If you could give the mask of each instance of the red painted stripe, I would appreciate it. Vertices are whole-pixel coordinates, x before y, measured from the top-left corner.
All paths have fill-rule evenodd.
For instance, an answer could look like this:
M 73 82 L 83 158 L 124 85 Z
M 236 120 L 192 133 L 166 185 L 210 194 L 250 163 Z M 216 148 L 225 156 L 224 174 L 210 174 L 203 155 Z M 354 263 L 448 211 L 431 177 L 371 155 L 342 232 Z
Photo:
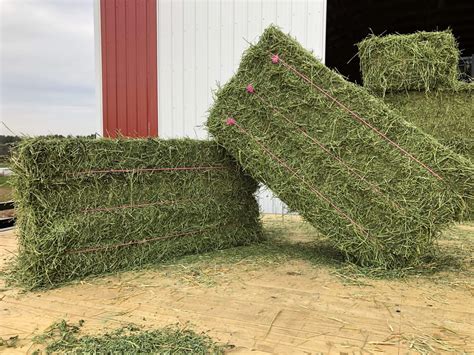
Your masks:
M 105 9 L 105 0 L 101 0 L 100 4 L 101 12 L 100 10 L 101 24 L 101 49 L 102 71 L 102 96 L 103 122 L 102 126 L 104 134 L 107 130 L 107 124 L 106 119 L 108 111 L 107 96 L 108 89 L 107 80 L 107 53 L 105 44 L 107 40 L 106 21 L 106 11 L 101 9 Z
M 136 0 L 136 13 L 137 19 L 141 19 L 137 23 L 137 102 L 137 135 L 141 137 L 147 136 L 148 117 L 147 112 L 147 95 L 148 97 L 147 88 L 147 58 L 146 54 L 147 50 L 147 30 L 146 21 L 147 17 L 146 10 L 146 0 Z
M 101 0 L 102 69 L 103 115 L 103 124 L 104 136 L 115 137 L 118 133 L 125 136 L 136 137 L 156 136 L 158 134 L 157 109 L 157 37 L 156 0 Z
M 119 134 L 126 134 L 127 130 L 127 79 L 126 74 L 127 70 L 126 53 L 126 21 L 125 0 L 116 0 L 116 25 L 117 57 L 116 59 L 117 67 L 117 126 Z
M 105 49 L 107 52 L 107 70 L 106 74 L 107 86 L 106 98 L 108 108 L 107 115 L 105 119 L 106 125 L 106 130 L 104 133 L 108 136 L 114 136 L 117 129 L 117 86 L 116 55 L 116 23 L 115 0 L 105 0 L 106 16 L 106 38 Z
M 126 8 L 127 18 L 126 25 L 127 47 L 127 119 L 128 125 L 127 136 L 135 136 L 137 129 L 136 123 L 137 119 L 137 91 L 136 87 L 137 83 L 137 67 L 136 54 L 137 50 L 136 31 L 136 5 L 135 1 L 126 1 Z
M 148 136 L 158 136 L 158 109 L 157 86 L 157 13 L 156 0 L 147 0 L 147 59 L 148 97 L 147 101 L 148 105 Z

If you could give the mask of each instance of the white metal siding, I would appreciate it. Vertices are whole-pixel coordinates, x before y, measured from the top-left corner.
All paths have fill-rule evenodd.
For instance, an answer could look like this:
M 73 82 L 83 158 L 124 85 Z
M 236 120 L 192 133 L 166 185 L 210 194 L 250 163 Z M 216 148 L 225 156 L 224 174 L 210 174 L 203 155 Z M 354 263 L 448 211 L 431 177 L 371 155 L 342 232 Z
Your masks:
M 206 139 L 208 135 L 203 126 L 207 116 L 207 111 L 212 103 L 213 93 L 219 83 L 224 84 L 237 69 L 243 52 L 248 46 L 246 41 L 255 42 L 266 27 L 273 23 L 295 36 L 306 48 L 313 50 L 315 55 L 324 60 L 326 15 L 326 0 L 171 0 L 158 0 L 158 124 L 159 136 L 166 138 L 187 136 L 193 138 Z M 260 202 L 263 213 L 285 213 L 286 209 L 280 201 L 274 198 L 266 188 L 260 192 Z

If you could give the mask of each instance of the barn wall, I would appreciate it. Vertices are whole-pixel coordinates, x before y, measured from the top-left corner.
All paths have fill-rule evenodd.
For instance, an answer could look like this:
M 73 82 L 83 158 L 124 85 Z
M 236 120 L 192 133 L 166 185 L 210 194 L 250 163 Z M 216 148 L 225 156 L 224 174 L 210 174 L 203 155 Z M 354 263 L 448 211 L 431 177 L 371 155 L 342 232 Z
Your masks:
M 126 136 L 136 137 L 157 136 L 157 128 L 157 19 L 156 0 L 100 0 L 100 7 L 102 82 L 102 97 L 103 135 L 114 137 L 119 133 Z
M 212 99 L 212 91 L 216 89 L 218 82 L 224 84 L 237 69 L 242 53 L 248 46 L 246 41 L 255 42 L 264 29 L 272 23 L 279 25 L 283 30 L 292 34 L 307 48 L 312 49 L 317 56 L 324 60 L 325 42 L 326 0 L 200 0 L 196 1 L 184 0 L 158 0 L 158 81 L 159 103 L 159 127 L 160 137 L 179 137 L 184 136 L 203 139 L 207 138 L 207 133 L 203 127 Z M 260 192 L 260 203 L 263 211 L 269 213 L 285 213 L 285 207 L 266 190 Z

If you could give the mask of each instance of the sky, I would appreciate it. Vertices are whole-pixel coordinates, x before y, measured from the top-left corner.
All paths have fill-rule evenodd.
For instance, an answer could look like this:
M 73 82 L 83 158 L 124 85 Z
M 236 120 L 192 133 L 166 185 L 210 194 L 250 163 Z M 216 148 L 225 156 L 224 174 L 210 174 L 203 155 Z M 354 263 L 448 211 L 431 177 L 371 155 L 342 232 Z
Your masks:
M 94 23 L 93 0 L 0 0 L 0 120 L 0 135 L 11 135 L 10 130 L 19 135 L 71 134 L 78 135 L 92 134 L 96 132 L 98 125 L 95 90 Z

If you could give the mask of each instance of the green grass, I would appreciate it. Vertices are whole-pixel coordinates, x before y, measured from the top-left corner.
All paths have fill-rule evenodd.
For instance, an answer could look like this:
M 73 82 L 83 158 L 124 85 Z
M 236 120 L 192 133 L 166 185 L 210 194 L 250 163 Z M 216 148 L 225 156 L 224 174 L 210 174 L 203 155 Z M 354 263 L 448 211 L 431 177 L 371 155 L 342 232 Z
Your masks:
M 42 334 L 34 338 L 35 344 L 44 344 L 44 349 L 37 349 L 33 354 L 52 353 L 85 354 L 207 354 L 223 354 L 226 346 L 216 344 L 206 333 L 197 333 L 190 329 L 176 326 L 172 326 L 151 330 L 144 330 L 134 325 L 129 325 L 98 336 L 86 335 L 80 335 L 84 320 L 75 325 L 62 320 L 53 324 Z

